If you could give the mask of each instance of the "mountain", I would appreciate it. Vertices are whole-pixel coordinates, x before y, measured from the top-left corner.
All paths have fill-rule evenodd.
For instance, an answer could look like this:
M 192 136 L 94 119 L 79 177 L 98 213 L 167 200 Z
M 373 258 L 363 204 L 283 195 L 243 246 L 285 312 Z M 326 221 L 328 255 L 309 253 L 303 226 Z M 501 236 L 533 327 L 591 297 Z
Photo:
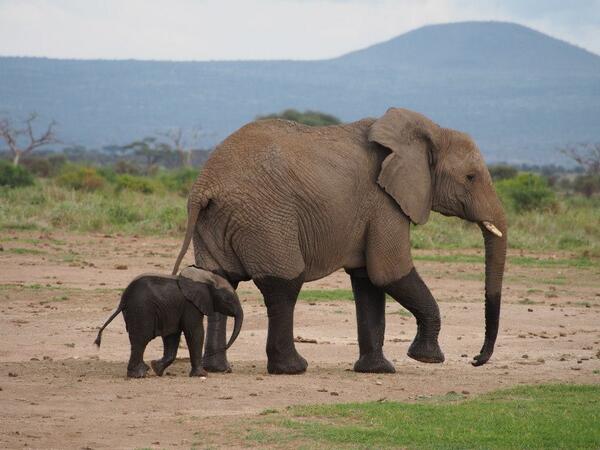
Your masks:
M 59 122 L 58 132 L 64 142 L 95 147 L 111 144 L 123 144 L 171 127 L 189 128 L 199 124 L 209 134 L 203 145 L 213 145 L 256 116 L 289 108 L 321 110 L 336 115 L 345 121 L 380 115 L 390 106 L 400 106 L 420 111 L 442 125 L 469 132 L 476 140 L 488 161 L 543 163 L 562 162 L 557 148 L 568 143 L 600 140 L 600 56 L 520 25 L 497 22 L 464 22 L 423 27 L 382 43 L 329 60 L 305 61 L 237 61 L 187 62 L 76 60 L 0 57 L 0 112 L 21 118 L 33 110 Z

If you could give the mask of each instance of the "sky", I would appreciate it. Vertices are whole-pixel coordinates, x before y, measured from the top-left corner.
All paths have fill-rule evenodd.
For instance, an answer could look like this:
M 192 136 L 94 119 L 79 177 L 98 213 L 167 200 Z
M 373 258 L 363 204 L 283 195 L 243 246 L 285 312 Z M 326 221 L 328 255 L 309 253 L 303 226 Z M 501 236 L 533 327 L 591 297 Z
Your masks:
M 333 57 L 386 40 L 424 25 L 472 20 L 491 20 L 516 22 L 600 54 L 600 0 L 302 0 L 0 0 L 0 56 L 39 56 L 57 58 L 108 59 L 199 60 L 295 59 L 321 59 Z

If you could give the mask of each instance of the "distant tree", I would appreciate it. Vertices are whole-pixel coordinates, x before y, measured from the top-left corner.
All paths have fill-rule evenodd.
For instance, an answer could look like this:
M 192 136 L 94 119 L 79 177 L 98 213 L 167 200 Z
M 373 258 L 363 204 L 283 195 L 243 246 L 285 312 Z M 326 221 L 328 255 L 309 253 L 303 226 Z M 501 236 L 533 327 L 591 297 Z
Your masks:
M 160 142 L 154 137 L 147 137 L 141 140 L 135 141 L 123 147 L 126 150 L 133 151 L 134 155 L 143 159 L 145 166 L 145 172 L 148 174 L 152 172 L 160 162 L 167 162 L 176 153 L 168 144 Z
M 16 127 L 9 118 L 4 117 L 0 119 L 0 136 L 5 142 L 13 156 L 13 165 L 17 166 L 22 156 L 30 153 L 37 148 L 59 142 L 55 135 L 54 130 L 56 122 L 52 120 L 48 125 L 45 132 L 36 137 L 33 128 L 33 124 L 38 117 L 36 113 L 31 113 L 28 118 L 24 121 L 24 127 L 20 128 Z
M 581 143 L 579 144 L 571 145 L 561 149 L 561 152 L 572 159 L 584 169 L 584 174 L 576 177 L 573 181 L 573 189 L 578 192 L 589 198 L 593 195 L 600 193 L 600 143 Z
M 181 167 L 187 167 L 191 165 L 192 156 L 192 152 L 195 146 L 205 134 L 199 127 L 194 127 L 187 135 L 182 128 L 176 127 L 178 128 L 173 128 L 166 131 L 157 133 L 162 138 L 167 140 L 172 149 L 179 155 L 180 163 Z
M 580 144 L 570 145 L 561 149 L 561 152 L 583 167 L 587 175 L 600 175 L 600 143 L 578 143 Z
M 258 116 L 256 120 L 260 120 L 277 118 L 294 121 L 300 123 L 311 126 L 317 126 L 336 125 L 341 123 L 340 119 L 332 115 L 317 111 L 311 110 L 307 110 L 303 112 L 293 109 L 287 109 L 280 113 L 276 113 L 263 116 Z

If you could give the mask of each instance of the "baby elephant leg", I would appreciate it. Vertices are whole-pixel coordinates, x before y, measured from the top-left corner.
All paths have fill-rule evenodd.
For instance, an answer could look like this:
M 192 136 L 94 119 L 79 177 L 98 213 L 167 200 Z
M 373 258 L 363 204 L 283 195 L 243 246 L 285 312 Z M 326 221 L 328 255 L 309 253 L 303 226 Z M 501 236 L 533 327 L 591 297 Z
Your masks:
M 163 352 L 163 357 L 159 360 L 155 360 L 151 361 L 151 366 L 156 375 L 161 376 L 163 375 L 165 369 L 173 363 L 176 358 L 180 340 L 181 332 L 179 332 L 163 337 L 163 343 L 164 347 Z
M 207 372 L 202 366 L 202 353 L 204 337 L 203 316 L 200 314 L 192 313 L 194 314 L 185 314 L 183 320 L 183 330 L 190 355 L 191 369 L 189 376 L 192 377 L 196 376 L 205 377 L 207 376 Z
M 127 377 L 132 378 L 141 378 L 145 377 L 149 367 L 144 363 L 143 358 L 144 352 L 147 345 L 148 341 L 145 342 L 141 340 L 134 340 L 130 339 L 131 349 L 130 357 L 129 362 L 127 368 Z

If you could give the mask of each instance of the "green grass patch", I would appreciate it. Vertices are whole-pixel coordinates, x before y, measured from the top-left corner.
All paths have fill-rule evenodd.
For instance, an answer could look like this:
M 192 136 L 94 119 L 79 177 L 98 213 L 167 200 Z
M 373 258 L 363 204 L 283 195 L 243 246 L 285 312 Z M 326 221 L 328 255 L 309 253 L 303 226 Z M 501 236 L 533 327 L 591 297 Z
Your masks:
M 564 258 L 542 258 L 526 256 L 507 256 L 508 263 L 513 265 L 535 267 L 562 267 L 591 268 L 596 267 L 600 264 L 600 260 L 593 258 L 586 257 Z M 417 261 L 455 263 L 484 263 L 484 256 L 480 255 L 454 254 L 450 255 L 440 255 L 436 254 L 422 255 L 416 254 L 412 258 Z
M 415 403 L 377 402 L 293 407 L 287 412 L 257 420 L 248 431 L 246 438 L 251 441 L 268 443 L 278 436 L 285 435 L 298 445 L 322 448 L 400 448 L 471 449 L 576 448 L 598 448 L 600 444 L 600 407 L 600 385 L 542 385 L 498 391 L 469 400 L 461 400 L 459 396 L 446 396 Z
M 302 290 L 300 293 L 298 298 L 301 300 L 314 301 L 323 301 L 330 300 L 328 301 L 341 300 L 354 300 L 353 294 L 351 290 L 343 289 L 332 289 L 328 290 Z
M 19 255 L 30 254 L 35 255 L 47 253 L 41 250 L 26 248 L 10 248 L 6 249 L 7 253 L 17 254 Z

